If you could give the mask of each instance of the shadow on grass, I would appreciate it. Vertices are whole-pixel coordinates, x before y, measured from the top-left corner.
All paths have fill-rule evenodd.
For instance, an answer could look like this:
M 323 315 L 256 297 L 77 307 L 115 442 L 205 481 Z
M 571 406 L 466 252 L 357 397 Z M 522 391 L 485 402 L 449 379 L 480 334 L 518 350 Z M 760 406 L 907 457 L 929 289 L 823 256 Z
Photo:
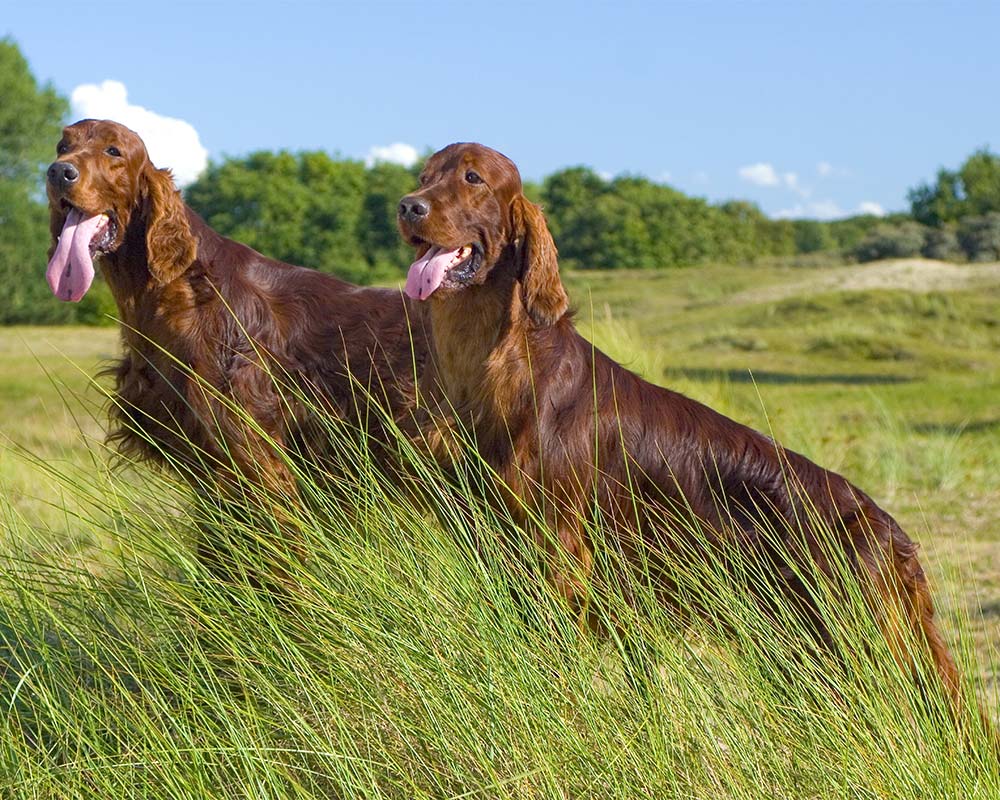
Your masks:
M 915 378 L 908 376 L 881 374 L 802 374 L 762 371 L 752 371 L 744 369 L 725 370 L 706 368 L 681 368 L 669 370 L 671 373 L 694 380 L 709 381 L 723 379 L 733 383 L 752 384 L 750 383 L 777 385 L 839 383 L 851 385 L 900 384 L 913 382 Z
M 909 426 L 912 431 L 925 434 L 943 434 L 956 435 L 966 433 L 979 433 L 1000 430 L 1000 417 L 996 418 L 984 419 L 960 423 L 946 422 L 932 422 L 916 423 Z
M 977 613 L 984 618 L 995 618 L 1000 617 L 1000 601 L 991 600 L 982 602 L 978 604 L 972 604 L 971 609 L 973 615 Z

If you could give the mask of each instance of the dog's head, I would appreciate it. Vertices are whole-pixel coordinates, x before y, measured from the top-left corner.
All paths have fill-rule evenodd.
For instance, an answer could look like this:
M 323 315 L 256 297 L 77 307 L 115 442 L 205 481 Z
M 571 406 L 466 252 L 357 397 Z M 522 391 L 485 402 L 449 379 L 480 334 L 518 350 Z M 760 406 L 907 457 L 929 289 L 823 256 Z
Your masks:
M 47 182 L 52 242 L 47 278 L 54 294 L 62 300 L 79 301 L 89 289 L 94 276 L 93 257 L 115 254 L 122 245 L 131 226 L 145 225 L 146 263 L 150 274 L 160 283 L 168 283 L 184 271 L 195 258 L 196 244 L 189 227 L 184 208 L 169 171 L 155 168 L 149 159 L 144 143 L 136 133 L 116 122 L 86 119 L 66 127 L 56 149 L 57 159 L 47 169 Z
M 420 177 L 420 189 L 402 199 L 398 208 L 398 223 L 402 236 L 416 248 L 418 258 L 410 268 L 405 291 L 415 299 L 448 299 L 473 286 L 486 284 L 497 267 L 513 258 L 524 307 L 537 326 L 551 325 L 565 314 L 569 302 L 559 277 L 556 249 L 540 209 L 524 197 L 518 168 L 503 154 L 479 144 L 461 143 L 449 145 L 429 158 Z

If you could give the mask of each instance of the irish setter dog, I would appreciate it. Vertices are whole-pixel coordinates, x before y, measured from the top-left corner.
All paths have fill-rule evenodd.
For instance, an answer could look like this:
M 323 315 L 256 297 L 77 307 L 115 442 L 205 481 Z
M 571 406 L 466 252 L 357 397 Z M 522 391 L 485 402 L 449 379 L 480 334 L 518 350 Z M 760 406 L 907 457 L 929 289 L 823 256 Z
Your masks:
M 217 489 L 224 500 L 250 486 L 260 489 L 262 506 L 272 503 L 276 515 L 297 497 L 295 480 L 281 451 L 323 453 L 328 426 L 315 424 L 316 406 L 379 439 L 383 420 L 408 414 L 415 396 L 415 374 L 426 356 L 425 338 L 416 326 L 411 334 L 404 297 L 396 290 L 357 287 L 320 272 L 275 261 L 215 232 L 182 201 L 168 170 L 154 167 L 139 136 L 119 123 L 86 119 L 65 128 L 47 177 L 53 243 L 46 277 L 55 296 L 65 301 L 80 301 L 92 283 L 95 256 L 117 304 L 124 352 L 113 370 L 112 437 L 124 454 L 179 469 L 201 494 Z M 213 543 L 202 541 L 199 548 L 210 565 L 229 573 Z M 293 534 L 284 530 L 286 548 L 298 552 Z
M 836 632 L 822 621 L 805 575 L 824 575 L 843 586 L 835 561 L 846 563 L 868 598 L 893 655 L 908 670 L 929 656 L 949 699 L 958 703 L 959 681 L 955 664 L 933 620 L 933 607 L 915 545 L 891 516 L 844 478 L 690 398 L 645 381 L 604 355 L 575 331 L 558 271 L 557 252 L 541 210 L 524 197 L 517 167 L 504 155 L 478 144 L 459 143 L 435 153 L 424 166 L 418 191 L 403 198 L 398 208 L 398 228 L 418 252 L 405 284 L 408 296 L 425 302 L 430 321 L 431 356 L 420 383 L 440 421 L 429 438 L 441 461 L 453 458 L 448 430 L 461 430 L 502 485 L 491 493 L 538 546 L 551 585 L 586 622 L 591 587 L 601 583 L 597 538 L 632 562 L 641 560 L 662 601 L 670 603 L 674 585 L 665 558 L 701 558 L 712 548 L 724 564 L 739 554 L 768 578 L 823 645 L 835 647 Z

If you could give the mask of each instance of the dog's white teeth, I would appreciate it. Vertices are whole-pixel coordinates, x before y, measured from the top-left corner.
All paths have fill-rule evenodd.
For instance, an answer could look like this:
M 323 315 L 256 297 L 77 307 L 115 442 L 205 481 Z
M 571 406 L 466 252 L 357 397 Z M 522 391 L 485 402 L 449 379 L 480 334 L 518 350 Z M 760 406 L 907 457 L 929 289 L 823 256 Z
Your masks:
M 453 266 L 467 259 L 472 253 L 472 246 L 463 246 L 456 251 L 449 265 L 449 267 Z

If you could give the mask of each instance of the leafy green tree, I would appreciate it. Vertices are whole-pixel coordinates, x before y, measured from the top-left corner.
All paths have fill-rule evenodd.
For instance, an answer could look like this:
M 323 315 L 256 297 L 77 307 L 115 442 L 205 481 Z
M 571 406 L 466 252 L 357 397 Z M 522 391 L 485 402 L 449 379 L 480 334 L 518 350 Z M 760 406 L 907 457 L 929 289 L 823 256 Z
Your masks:
M 829 232 L 835 243 L 835 248 L 843 253 L 851 253 L 857 249 L 866 236 L 880 224 L 880 218 L 869 214 L 855 216 L 831 221 L 823 224 L 828 226 Z
M 300 229 L 304 242 L 302 261 L 307 265 L 342 275 L 357 282 L 369 282 L 371 264 L 366 257 L 361 239 L 366 181 L 364 163 L 348 160 L 334 160 L 324 153 L 303 153 L 300 181 L 308 193 L 305 212 L 300 221 Z
M 770 220 L 754 205 L 743 201 L 733 201 L 715 206 L 639 176 L 620 176 L 609 183 L 585 167 L 574 167 L 549 175 L 540 190 L 551 228 L 566 268 L 655 268 L 698 264 L 713 261 L 730 262 L 751 261 L 760 255 L 780 255 L 795 252 L 790 223 Z
M 524 181 L 522 185 L 522 190 L 525 196 L 532 202 L 539 204 L 544 204 L 544 198 L 542 194 L 542 186 L 536 183 L 529 181 Z M 419 170 L 417 170 L 415 174 L 419 174 Z M 548 209 L 545 210 L 547 214 Z
M 938 172 L 934 184 L 920 184 L 908 193 L 913 218 L 919 222 L 937 227 L 970 216 L 980 216 L 995 211 L 1000 211 L 1000 157 L 983 147 L 971 155 L 956 172 L 942 168 Z
M 361 231 L 365 216 L 366 172 L 362 162 L 334 159 L 324 152 L 262 152 L 212 165 L 186 190 L 186 199 L 215 229 L 273 258 L 334 273 L 351 281 L 366 282 L 372 278 L 374 261 L 366 257 Z
M 40 322 L 49 323 L 74 321 L 81 307 L 60 302 L 53 297 L 44 279 L 44 271 L 49 243 L 48 214 L 41 194 L 44 165 L 53 159 L 67 105 L 50 85 L 40 86 L 35 79 L 17 45 L 9 39 L 0 39 L 0 189 L 0 282 L 4 287 L 5 300 L 0 304 L 0 324 Z
M 797 248 L 794 228 L 792 220 L 786 219 L 773 220 L 766 217 L 761 223 L 762 228 L 761 237 L 766 244 L 768 254 L 774 256 L 789 256 L 800 252 Z
M 597 200 L 608 191 L 607 183 L 589 168 L 580 166 L 560 170 L 548 176 L 543 182 L 541 189 L 541 198 L 546 214 L 547 221 L 560 253 L 561 262 L 565 268 L 594 268 L 593 259 L 598 252 L 602 231 L 597 230 L 605 225 L 595 207 Z M 605 263 L 611 259 L 605 257 L 600 260 Z
M 963 163 L 958 173 L 964 197 L 962 216 L 980 216 L 995 212 L 1000 212 L 1000 157 L 984 148 L 975 152 Z
M 401 238 L 396 225 L 396 213 L 400 199 L 416 188 L 419 170 L 389 163 L 378 163 L 367 170 L 360 233 L 364 256 L 375 279 L 383 279 L 398 276 L 413 259 L 413 248 Z
M 793 230 L 790 222 L 782 220 L 771 220 L 754 204 L 747 201 L 732 200 L 717 206 L 722 215 L 722 225 L 720 247 L 715 259 L 728 263 L 741 262 L 751 263 L 761 256 L 772 256 L 789 255 L 796 252 Z
M 40 86 L 31 74 L 26 61 L 15 43 L 8 38 L 0 39 L 0 97 L 4 98 L 0 106 L 0 180 L 25 188 L 32 194 L 38 189 L 40 175 L 39 167 L 54 158 L 56 145 L 61 133 L 62 119 L 68 108 L 65 100 L 59 96 L 51 85 Z
M 22 188 L 0 178 L 0 273 L 0 283 L 4 288 L 4 298 L 0 305 L 0 324 L 43 323 L 65 323 L 73 320 L 73 306 L 59 301 L 53 297 L 45 281 L 44 270 L 46 252 L 49 242 L 49 233 L 46 212 L 37 202 L 33 202 Z
M 957 173 L 944 169 L 939 169 L 934 185 L 922 183 L 907 193 L 911 206 L 911 214 L 916 221 L 926 225 L 937 226 L 957 220 L 963 213 L 962 192 L 960 179 Z
M 792 222 L 795 252 L 802 253 L 809 253 L 827 251 L 836 248 L 836 241 L 833 236 L 829 224 L 811 219 L 801 219 Z

